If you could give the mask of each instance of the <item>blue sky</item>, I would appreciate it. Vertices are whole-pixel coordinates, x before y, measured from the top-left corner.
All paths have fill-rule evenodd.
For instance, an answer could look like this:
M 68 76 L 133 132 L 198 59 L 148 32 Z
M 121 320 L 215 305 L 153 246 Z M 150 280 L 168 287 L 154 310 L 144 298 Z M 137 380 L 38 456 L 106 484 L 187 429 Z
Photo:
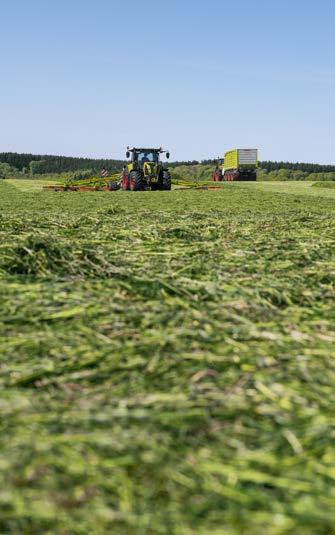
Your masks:
M 232 147 L 258 147 L 262 159 L 335 163 L 335 3 L 331 0 L 232 1 L 218 0 L 197 1 L 185 0 L 157 1 L 85 0 L 31 1 L 0 0 L 1 13 L 0 52 L 1 65 L 0 86 L 0 152 L 10 151 L 123 158 L 126 145 L 162 145 L 170 150 L 172 159 L 201 159 L 215 157 Z

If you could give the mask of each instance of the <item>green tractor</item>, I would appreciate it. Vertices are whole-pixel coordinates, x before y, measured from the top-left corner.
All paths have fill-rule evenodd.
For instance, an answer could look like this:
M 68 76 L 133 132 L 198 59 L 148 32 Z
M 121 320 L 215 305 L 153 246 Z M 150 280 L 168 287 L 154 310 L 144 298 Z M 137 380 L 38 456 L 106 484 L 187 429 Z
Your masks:
M 151 148 L 136 148 L 130 149 L 128 146 L 126 156 L 130 161 L 124 168 L 121 179 L 121 188 L 125 191 L 129 190 L 133 191 L 156 190 L 171 190 L 171 176 L 169 171 L 160 160 L 160 155 L 165 152 L 168 160 L 170 156 L 169 152 L 163 151 L 162 148 L 157 149 Z

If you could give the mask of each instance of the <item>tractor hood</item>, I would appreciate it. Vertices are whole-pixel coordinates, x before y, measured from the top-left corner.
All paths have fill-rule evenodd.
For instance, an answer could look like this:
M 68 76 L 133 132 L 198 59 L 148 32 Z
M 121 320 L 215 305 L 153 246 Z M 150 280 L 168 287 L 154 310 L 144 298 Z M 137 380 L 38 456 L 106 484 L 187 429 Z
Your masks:
M 146 176 L 156 174 L 157 170 L 157 163 L 151 162 L 145 162 L 143 165 L 143 171 Z

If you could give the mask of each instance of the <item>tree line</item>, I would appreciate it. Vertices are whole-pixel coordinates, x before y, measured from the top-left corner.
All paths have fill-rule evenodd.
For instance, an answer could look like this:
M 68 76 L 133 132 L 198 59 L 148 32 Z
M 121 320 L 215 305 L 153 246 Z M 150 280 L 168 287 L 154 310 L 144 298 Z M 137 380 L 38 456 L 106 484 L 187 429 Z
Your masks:
M 10 152 L 0 153 L 0 163 L 8 165 L 15 172 L 34 175 L 37 174 L 48 174 L 79 171 L 80 170 L 90 170 L 94 173 L 99 173 L 104 167 L 111 174 L 121 171 L 125 161 L 113 159 L 96 159 L 73 157 L 46 155 L 22 154 Z M 335 171 L 335 165 L 325 165 L 309 163 L 278 162 L 268 161 L 263 161 L 259 163 L 260 168 L 269 172 L 284 169 L 295 171 L 302 171 L 308 173 L 326 173 Z M 204 160 L 200 161 L 194 160 L 192 161 L 182 161 L 169 163 L 169 167 L 203 165 L 213 165 L 213 160 Z
M 124 161 L 111 159 L 96 159 L 72 157 L 45 155 L 22 154 L 14 153 L 0 153 L 0 163 L 9 164 L 13 169 L 22 173 L 39 174 L 47 174 L 69 172 L 85 169 L 89 169 L 95 172 L 100 172 L 101 169 L 105 168 L 111 173 L 120 171 L 124 165 Z
M 265 169 L 269 172 L 273 171 L 277 171 L 281 169 L 285 169 L 295 171 L 302 171 L 308 173 L 326 173 L 335 171 L 335 165 L 323 165 L 321 164 L 297 162 L 298 163 L 286 162 L 281 162 L 263 161 L 259 163 L 261 169 Z

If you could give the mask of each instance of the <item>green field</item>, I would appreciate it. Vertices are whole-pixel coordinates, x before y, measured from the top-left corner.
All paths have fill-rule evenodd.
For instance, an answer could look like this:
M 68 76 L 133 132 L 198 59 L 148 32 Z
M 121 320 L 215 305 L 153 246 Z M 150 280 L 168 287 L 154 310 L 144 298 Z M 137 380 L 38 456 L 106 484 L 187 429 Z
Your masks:
M 52 193 L 41 191 L 42 181 L 8 180 L 0 182 L 0 423 L 0 534 L 104 535 L 109 534 L 236 535 L 335 534 L 335 367 L 334 244 L 335 189 L 300 182 L 226 183 L 217 191 Z

